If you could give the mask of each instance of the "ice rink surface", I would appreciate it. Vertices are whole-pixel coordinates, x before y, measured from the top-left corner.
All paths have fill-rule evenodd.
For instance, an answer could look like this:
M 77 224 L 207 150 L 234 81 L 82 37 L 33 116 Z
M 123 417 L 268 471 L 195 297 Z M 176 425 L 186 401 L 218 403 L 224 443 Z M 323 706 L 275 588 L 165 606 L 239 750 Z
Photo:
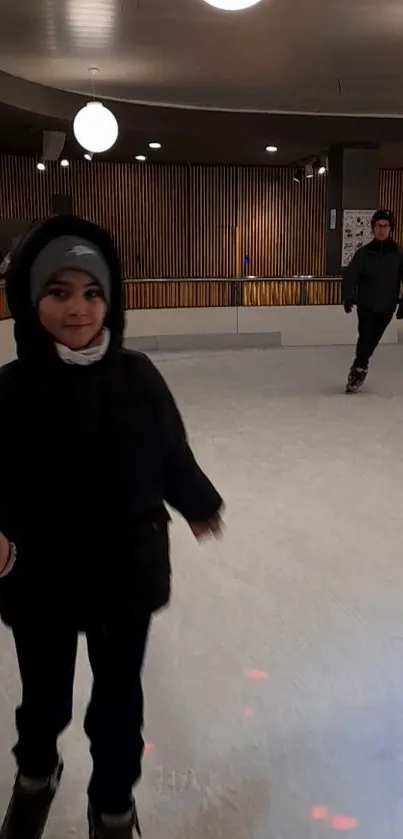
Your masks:
M 352 353 L 347 349 L 307 349 L 159 356 L 157 361 L 180 403 L 197 455 L 226 498 L 228 528 L 224 542 L 201 548 L 194 543 L 186 525 L 175 518 L 173 529 L 174 598 L 171 609 L 154 619 L 145 674 L 147 751 L 138 801 L 145 839 L 327 839 L 343 833 L 356 839 L 402 839 L 403 820 L 403 348 L 380 348 L 363 394 L 347 397 L 342 392 Z M 46 835 L 57 839 L 85 836 L 85 786 L 90 769 L 82 722 L 90 680 L 83 646 L 77 664 L 75 723 L 63 740 L 66 771 Z M 14 768 L 8 753 L 14 738 L 13 711 L 20 690 L 9 632 L 0 630 L 0 805 L 5 806 Z

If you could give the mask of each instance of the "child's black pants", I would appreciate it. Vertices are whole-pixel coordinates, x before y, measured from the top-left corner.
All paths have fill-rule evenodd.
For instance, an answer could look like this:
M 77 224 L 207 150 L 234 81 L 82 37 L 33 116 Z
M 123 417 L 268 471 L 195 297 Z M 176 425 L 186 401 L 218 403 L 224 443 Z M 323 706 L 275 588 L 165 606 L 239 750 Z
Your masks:
M 150 621 L 148 617 L 139 622 L 132 621 L 88 630 L 86 634 L 88 653 L 93 675 L 93 689 L 85 720 L 85 731 L 90 741 L 93 764 L 93 771 L 88 790 L 90 800 L 96 812 L 116 814 L 130 810 L 132 788 L 141 775 L 143 708 L 141 673 Z M 14 751 L 20 773 L 32 778 L 45 778 L 52 774 L 58 762 L 57 739 L 72 719 L 73 688 L 78 636 L 77 630 L 52 625 L 45 629 L 29 625 L 13 627 L 22 684 L 22 702 L 16 713 L 18 741 Z

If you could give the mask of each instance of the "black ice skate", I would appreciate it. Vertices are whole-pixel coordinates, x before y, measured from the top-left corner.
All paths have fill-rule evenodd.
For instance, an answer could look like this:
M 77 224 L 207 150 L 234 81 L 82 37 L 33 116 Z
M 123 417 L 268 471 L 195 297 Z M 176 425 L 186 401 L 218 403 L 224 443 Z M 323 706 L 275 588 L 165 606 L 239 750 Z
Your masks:
M 133 799 L 131 812 L 127 814 L 127 817 L 123 816 L 101 816 L 96 813 L 90 803 L 88 809 L 89 835 L 89 839 L 133 839 L 134 829 L 141 838 L 141 832 L 134 800 Z
M 64 765 L 60 762 L 52 777 L 48 781 L 45 786 L 38 787 L 36 782 L 28 779 L 21 781 L 21 775 L 17 775 L 8 809 L 0 831 L 0 839 L 40 839 L 46 825 L 51 805 L 59 785 Z
M 349 394 L 356 393 L 360 390 L 364 383 L 367 377 L 368 371 L 361 368 L 352 367 L 350 371 L 346 388 L 345 392 Z

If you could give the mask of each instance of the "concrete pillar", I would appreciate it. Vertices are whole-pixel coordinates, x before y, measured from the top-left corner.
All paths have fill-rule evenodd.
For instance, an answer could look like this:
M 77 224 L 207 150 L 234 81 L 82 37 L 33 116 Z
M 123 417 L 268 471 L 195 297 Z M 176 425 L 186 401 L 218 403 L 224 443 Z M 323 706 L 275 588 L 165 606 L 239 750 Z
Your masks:
M 374 210 L 378 207 L 379 193 L 380 151 L 376 146 L 354 147 L 332 146 L 329 151 L 327 225 L 326 271 L 328 275 L 338 275 L 341 270 L 343 224 L 343 210 Z

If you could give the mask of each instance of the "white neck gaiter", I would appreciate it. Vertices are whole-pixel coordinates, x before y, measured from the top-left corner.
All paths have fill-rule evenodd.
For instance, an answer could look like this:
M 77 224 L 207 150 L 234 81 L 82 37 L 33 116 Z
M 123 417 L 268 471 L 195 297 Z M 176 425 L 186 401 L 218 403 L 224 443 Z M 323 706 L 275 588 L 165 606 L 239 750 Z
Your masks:
M 99 344 L 82 350 L 73 350 L 64 345 L 57 343 L 55 345 L 57 354 L 64 363 L 82 366 L 87 366 L 101 360 L 104 356 L 108 348 L 110 341 L 110 329 L 104 328 L 101 335 L 101 340 Z

